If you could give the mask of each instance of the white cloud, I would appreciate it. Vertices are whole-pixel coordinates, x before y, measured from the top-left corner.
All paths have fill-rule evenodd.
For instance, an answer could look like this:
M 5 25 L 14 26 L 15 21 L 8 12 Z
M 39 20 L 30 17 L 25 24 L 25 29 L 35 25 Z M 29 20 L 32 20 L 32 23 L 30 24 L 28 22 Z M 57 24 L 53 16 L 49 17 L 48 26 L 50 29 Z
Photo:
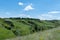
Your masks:
M 21 5 L 25 5 L 21 2 L 19 2 L 18 5 L 23 6 Z
M 31 16 L 26 14 L 21 14 L 18 16 L 22 17 L 26 18 L 24 17 L 31 18 Z
M 26 11 L 33 10 L 34 8 L 33 9 L 32 4 L 27 5 L 24 9 Z
M 39 19 L 44 20 L 48 19 L 47 20 L 53 19 L 52 18 L 53 16 L 49 14 L 42 14 L 39 16 Z
M 60 13 L 60 11 L 51 11 L 47 13 L 57 14 L 55 13 Z
M 60 11 L 52 11 L 47 13 L 41 14 L 37 17 L 42 20 L 49 20 L 56 19 L 60 19 L 60 13 L 59 15 Z

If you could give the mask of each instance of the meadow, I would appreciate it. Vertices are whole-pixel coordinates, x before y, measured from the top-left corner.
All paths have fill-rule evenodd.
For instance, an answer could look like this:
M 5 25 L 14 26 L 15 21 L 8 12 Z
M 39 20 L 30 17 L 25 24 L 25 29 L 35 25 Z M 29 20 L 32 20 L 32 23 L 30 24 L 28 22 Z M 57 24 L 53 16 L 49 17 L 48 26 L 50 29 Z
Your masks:
M 43 20 L 32 18 L 22 18 L 16 17 L 18 18 L 0 18 L 0 40 L 60 40 L 60 20 Z

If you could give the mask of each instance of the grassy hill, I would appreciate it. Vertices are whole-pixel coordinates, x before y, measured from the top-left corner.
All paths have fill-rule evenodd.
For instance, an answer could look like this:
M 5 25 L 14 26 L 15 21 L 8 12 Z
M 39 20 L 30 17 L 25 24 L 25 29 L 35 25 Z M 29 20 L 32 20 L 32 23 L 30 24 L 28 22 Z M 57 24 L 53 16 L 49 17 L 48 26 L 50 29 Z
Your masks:
M 14 38 L 14 37 L 23 36 L 23 37 L 21 37 L 23 39 L 23 37 L 25 38 L 27 38 L 27 37 L 29 38 L 28 36 L 25 35 L 30 35 L 31 33 L 32 37 L 30 36 L 31 37 L 31 39 L 28 40 L 33 40 L 37 36 L 38 38 L 40 38 L 38 35 L 42 35 L 42 34 L 39 34 L 37 35 L 36 32 L 38 33 L 38 32 L 45 31 L 45 30 L 48 30 L 53 28 L 57 28 L 60 27 L 60 20 L 40 20 L 40 19 L 34 19 L 34 18 L 19 18 L 17 17 L 17 18 L 0 18 L 0 40 L 9 39 L 9 38 Z M 42 38 L 38 40 L 43 40 Z M 45 34 L 43 34 L 44 35 L 47 34 L 44 32 Z M 34 36 L 36 34 L 36 36 Z M 32 38 L 34 36 L 34 38 Z M 35 34 L 34 34 L 35 33 Z M 25 36 L 25 37 L 24 36 Z
M 60 27 L 51 29 L 43 31 L 42 31 L 32 34 L 24 36 L 13 38 L 8 40 L 59 40 L 60 40 Z M 5 39 L 7 40 L 9 39 Z

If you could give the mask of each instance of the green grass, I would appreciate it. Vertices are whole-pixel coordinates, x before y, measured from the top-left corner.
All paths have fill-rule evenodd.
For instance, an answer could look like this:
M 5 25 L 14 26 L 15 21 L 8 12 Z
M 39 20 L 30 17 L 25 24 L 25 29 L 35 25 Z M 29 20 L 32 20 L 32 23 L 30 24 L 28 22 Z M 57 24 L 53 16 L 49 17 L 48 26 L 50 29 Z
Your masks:
M 6 29 L 2 27 L 0 27 L 0 40 L 8 38 L 16 37 L 15 36 L 12 32 L 12 31 Z
M 22 36 L 10 39 L 8 40 L 60 40 L 60 27 L 52 29 L 39 32 L 32 34 L 24 36 Z
M 55 33 L 53 32 L 53 30 L 51 30 L 52 32 L 49 31 L 49 29 L 52 29 L 52 28 L 57 28 L 57 27 L 60 27 L 60 20 L 39 20 L 39 19 L 34 19 L 34 18 L 0 18 L 0 38 L 2 40 L 2 39 L 9 39 L 9 38 L 18 37 L 16 38 L 18 40 L 19 38 L 20 40 L 43 40 L 44 39 L 44 40 L 47 40 L 47 39 L 45 39 L 45 36 L 46 38 L 49 38 L 49 37 L 47 37 L 46 33 L 47 34 L 47 32 L 52 34 L 52 36 L 55 36 Z M 56 37 L 56 39 L 59 39 L 59 37 Z M 57 35 L 59 32 L 56 32 Z M 45 32 L 45 30 L 48 30 Z M 41 32 L 42 31 L 42 32 Z M 19 37 L 18 36 L 19 36 Z M 41 36 L 41 37 L 40 37 Z M 55 37 L 54 37 L 55 38 Z M 54 39 L 53 40 L 54 40 Z

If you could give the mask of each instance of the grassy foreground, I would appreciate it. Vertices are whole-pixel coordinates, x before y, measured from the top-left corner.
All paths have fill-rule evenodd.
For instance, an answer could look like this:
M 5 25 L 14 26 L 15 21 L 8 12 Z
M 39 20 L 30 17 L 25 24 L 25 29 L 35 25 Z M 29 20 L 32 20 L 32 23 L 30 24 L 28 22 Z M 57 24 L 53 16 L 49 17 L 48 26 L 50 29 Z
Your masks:
M 5 39 L 8 40 L 60 40 L 60 27 L 56 28 L 54 28 L 52 29 L 39 32 L 25 36 L 18 37 L 10 39 Z

